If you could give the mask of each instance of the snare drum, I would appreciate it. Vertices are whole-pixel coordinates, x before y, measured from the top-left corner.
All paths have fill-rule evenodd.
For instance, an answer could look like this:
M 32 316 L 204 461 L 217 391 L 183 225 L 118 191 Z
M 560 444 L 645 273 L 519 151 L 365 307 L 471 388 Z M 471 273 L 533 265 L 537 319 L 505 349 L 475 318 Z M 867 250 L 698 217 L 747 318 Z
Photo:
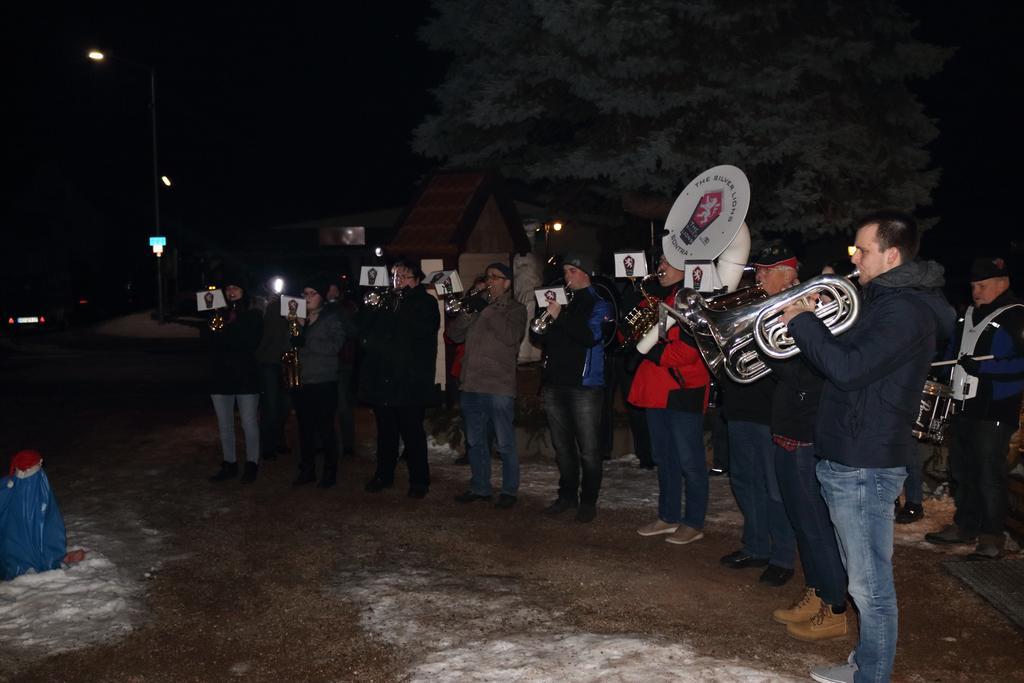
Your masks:
M 918 411 L 912 430 L 913 436 L 920 440 L 939 444 L 943 443 L 944 431 L 954 413 L 955 407 L 950 386 L 927 380 L 923 389 Z

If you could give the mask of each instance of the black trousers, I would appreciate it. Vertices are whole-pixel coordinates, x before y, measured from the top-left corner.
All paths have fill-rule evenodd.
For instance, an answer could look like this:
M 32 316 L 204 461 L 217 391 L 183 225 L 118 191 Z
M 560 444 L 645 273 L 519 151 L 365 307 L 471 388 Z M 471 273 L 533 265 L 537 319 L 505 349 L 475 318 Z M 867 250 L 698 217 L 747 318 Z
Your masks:
M 424 420 L 425 410 L 423 406 L 391 406 L 375 405 L 373 408 L 376 420 L 377 432 L 377 466 L 374 478 L 387 485 L 393 484 L 399 452 L 399 436 L 404 444 L 404 450 L 408 468 L 410 490 L 426 492 L 429 488 L 430 480 L 429 468 Z
M 317 444 L 323 445 L 324 450 L 324 461 L 323 470 L 325 475 L 336 473 L 338 462 L 338 445 L 334 421 L 337 409 L 338 394 L 337 381 L 301 385 L 293 391 L 292 398 L 298 420 L 301 452 L 299 469 L 304 472 L 315 472 L 315 455 Z

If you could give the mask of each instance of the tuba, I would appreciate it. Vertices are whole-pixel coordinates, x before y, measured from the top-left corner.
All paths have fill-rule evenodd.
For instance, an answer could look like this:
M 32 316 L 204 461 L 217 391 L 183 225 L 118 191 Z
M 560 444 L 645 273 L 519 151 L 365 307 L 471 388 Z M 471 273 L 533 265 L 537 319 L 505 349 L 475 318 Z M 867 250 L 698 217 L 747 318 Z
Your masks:
M 643 284 L 650 279 L 662 276 L 663 272 L 659 272 L 647 275 L 639 280 L 639 289 L 643 300 L 638 304 L 623 317 L 623 324 L 625 328 L 626 342 L 638 342 L 653 328 L 658 324 L 658 312 L 659 300 L 647 292 Z
M 285 386 L 290 389 L 298 388 L 301 384 L 299 358 L 297 349 L 293 347 L 283 353 L 281 360 Z M 293 313 L 288 315 L 289 331 L 290 338 L 293 339 L 299 336 L 300 332 L 297 315 Z
M 531 323 L 530 328 L 531 332 L 538 335 L 545 335 L 554 319 L 546 309 L 542 315 L 537 318 Z M 571 303 L 574 297 L 575 291 L 571 289 L 566 289 L 566 297 L 568 302 Z
M 672 307 L 661 304 L 659 308 L 659 330 L 665 331 L 675 320 L 687 326 L 710 370 L 720 377 L 724 375 L 738 383 L 749 384 L 772 372 L 757 352 L 778 360 L 792 357 L 800 352 L 781 317 L 785 308 L 805 297 L 817 297 L 814 313 L 834 335 L 842 334 L 854 324 L 859 314 L 860 302 L 857 290 L 851 279 L 858 275 L 856 271 L 848 276 L 822 275 L 772 296 L 745 290 L 707 301 L 694 290 L 682 290 Z

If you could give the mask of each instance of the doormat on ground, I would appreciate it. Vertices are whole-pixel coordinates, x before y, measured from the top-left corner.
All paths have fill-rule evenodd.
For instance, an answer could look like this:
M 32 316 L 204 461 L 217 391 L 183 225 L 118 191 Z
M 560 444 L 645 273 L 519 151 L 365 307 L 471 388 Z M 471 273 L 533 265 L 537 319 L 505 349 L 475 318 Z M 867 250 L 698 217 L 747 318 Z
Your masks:
M 1024 630 L 1024 560 L 1004 560 L 997 561 L 966 561 L 960 560 L 943 562 L 944 568 L 982 596 L 1018 626 Z

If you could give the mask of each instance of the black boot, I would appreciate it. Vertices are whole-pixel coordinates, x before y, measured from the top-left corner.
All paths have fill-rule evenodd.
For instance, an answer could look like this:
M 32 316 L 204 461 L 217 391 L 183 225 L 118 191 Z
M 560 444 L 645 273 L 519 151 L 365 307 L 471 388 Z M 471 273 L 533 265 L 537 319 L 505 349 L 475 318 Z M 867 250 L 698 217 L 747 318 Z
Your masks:
M 251 483 L 256 480 L 258 472 L 258 463 L 248 461 L 245 463 L 244 472 L 240 481 L 243 483 Z
M 293 482 L 292 486 L 299 486 L 316 481 L 315 471 L 308 469 L 300 469 L 297 477 Z
M 209 481 L 215 483 L 234 478 L 238 475 L 238 466 L 237 462 L 231 462 L 223 461 L 221 464 L 220 469 L 215 475 L 209 477 Z
M 336 471 L 330 470 L 325 470 L 322 477 L 318 483 L 316 488 L 323 489 L 333 488 L 336 484 Z

